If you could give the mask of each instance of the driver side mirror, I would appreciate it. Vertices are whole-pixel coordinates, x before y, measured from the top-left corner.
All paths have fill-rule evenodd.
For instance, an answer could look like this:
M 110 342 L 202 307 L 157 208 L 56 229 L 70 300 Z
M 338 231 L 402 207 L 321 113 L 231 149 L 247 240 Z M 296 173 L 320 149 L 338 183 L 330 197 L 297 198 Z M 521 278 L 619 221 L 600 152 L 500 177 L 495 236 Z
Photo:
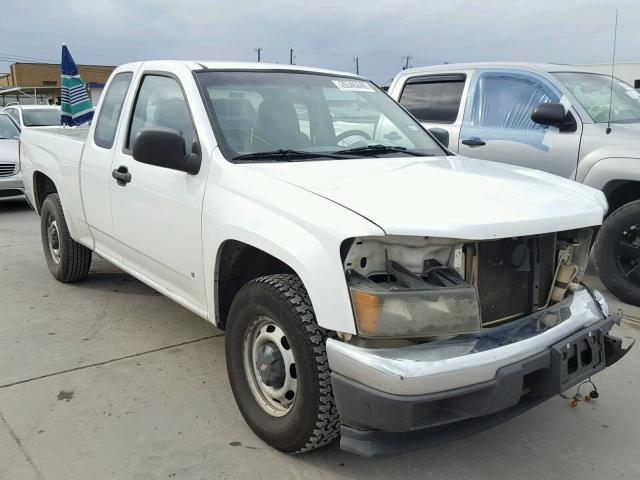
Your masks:
M 163 128 L 158 127 L 152 128 L 141 129 L 134 140 L 132 148 L 132 154 L 134 159 L 139 162 L 185 172 L 194 175 L 199 172 L 201 164 L 201 156 L 197 153 L 192 153 L 186 154 L 186 149 L 184 137 L 178 130 L 170 128 Z
M 564 105 L 557 103 L 541 103 L 535 107 L 531 115 L 531 120 L 536 123 L 543 125 L 548 125 L 556 127 L 562 132 L 572 132 L 576 131 L 577 127 L 576 121 L 571 113 L 566 111 Z
M 439 142 L 446 148 L 448 148 L 449 144 L 449 133 L 447 130 L 440 128 L 434 127 L 427 130 L 435 137 L 435 139 Z

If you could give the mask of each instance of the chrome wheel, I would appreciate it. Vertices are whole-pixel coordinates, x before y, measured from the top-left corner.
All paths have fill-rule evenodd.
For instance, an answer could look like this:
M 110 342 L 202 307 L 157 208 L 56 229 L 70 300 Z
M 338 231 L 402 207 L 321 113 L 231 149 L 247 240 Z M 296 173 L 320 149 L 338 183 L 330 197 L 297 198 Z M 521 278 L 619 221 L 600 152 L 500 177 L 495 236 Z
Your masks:
M 49 249 L 53 260 L 55 264 L 59 264 L 61 259 L 60 248 L 60 239 L 57 222 L 53 216 L 50 216 L 47 226 L 47 240 Z
M 259 316 L 252 320 L 247 328 L 243 344 L 243 362 L 245 375 L 252 393 L 255 399 L 262 409 L 272 416 L 281 417 L 288 413 L 295 401 L 297 393 L 297 371 L 293 351 L 282 328 L 272 319 L 266 316 Z

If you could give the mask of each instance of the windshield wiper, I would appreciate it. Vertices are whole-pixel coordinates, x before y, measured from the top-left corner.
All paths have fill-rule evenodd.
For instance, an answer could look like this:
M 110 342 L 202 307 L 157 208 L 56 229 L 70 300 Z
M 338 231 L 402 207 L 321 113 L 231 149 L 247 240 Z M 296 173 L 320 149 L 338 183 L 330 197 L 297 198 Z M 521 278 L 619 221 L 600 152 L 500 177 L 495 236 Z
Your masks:
M 279 149 L 271 151 L 258 152 L 240 155 L 233 157 L 233 160 L 261 160 L 294 161 L 298 159 L 324 158 L 335 159 L 344 159 L 345 157 L 341 155 L 337 155 L 319 152 L 313 152 L 289 149 Z
M 402 153 L 414 156 L 433 156 L 429 154 L 425 154 L 409 150 L 405 147 L 377 144 L 379 145 L 372 145 L 336 151 L 332 153 L 347 155 L 368 154 L 374 156 L 377 154 L 392 153 Z

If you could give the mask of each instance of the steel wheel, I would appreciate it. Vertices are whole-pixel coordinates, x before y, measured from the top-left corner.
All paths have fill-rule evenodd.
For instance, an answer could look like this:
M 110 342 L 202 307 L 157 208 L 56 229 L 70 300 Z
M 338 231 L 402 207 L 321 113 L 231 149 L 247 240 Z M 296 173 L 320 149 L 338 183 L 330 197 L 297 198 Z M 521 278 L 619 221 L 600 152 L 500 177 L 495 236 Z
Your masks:
M 286 415 L 290 410 L 295 402 L 297 393 L 297 372 L 293 351 L 284 331 L 274 320 L 266 316 L 260 316 L 255 318 L 249 323 L 243 344 L 243 361 L 245 375 L 252 394 L 260 407 L 271 416 L 279 417 Z
M 57 223 L 54 216 L 50 215 L 47 222 L 47 234 L 48 244 L 51 255 L 51 257 L 55 264 L 59 264 L 61 260 L 60 243 L 60 236 Z

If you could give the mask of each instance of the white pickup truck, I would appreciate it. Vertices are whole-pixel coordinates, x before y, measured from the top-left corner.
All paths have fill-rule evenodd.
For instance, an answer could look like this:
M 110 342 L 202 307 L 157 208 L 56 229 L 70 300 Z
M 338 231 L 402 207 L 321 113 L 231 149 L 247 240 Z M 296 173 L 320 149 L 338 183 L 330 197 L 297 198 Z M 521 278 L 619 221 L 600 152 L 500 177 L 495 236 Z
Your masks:
M 91 128 L 22 132 L 21 155 L 26 193 L 41 217 L 44 254 L 51 273 L 62 282 L 80 281 L 89 273 L 92 251 L 226 331 L 226 356 L 230 384 L 241 413 L 257 435 L 279 450 L 301 453 L 326 444 L 342 434 L 342 448 L 366 455 L 422 444 L 424 430 L 438 429 L 444 437 L 458 428 L 475 429 L 510 416 L 575 385 L 619 359 L 627 350 L 608 332 L 620 315 L 610 314 L 603 296 L 581 284 L 594 227 L 599 226 L 607 207 L 602 192 L 540 171 L 455 156 L 445 151 L 418 122 L 372 83 L 350 74 L 300 67 L 247 63 L 156 61 L 123 65 L 111 75 Z

